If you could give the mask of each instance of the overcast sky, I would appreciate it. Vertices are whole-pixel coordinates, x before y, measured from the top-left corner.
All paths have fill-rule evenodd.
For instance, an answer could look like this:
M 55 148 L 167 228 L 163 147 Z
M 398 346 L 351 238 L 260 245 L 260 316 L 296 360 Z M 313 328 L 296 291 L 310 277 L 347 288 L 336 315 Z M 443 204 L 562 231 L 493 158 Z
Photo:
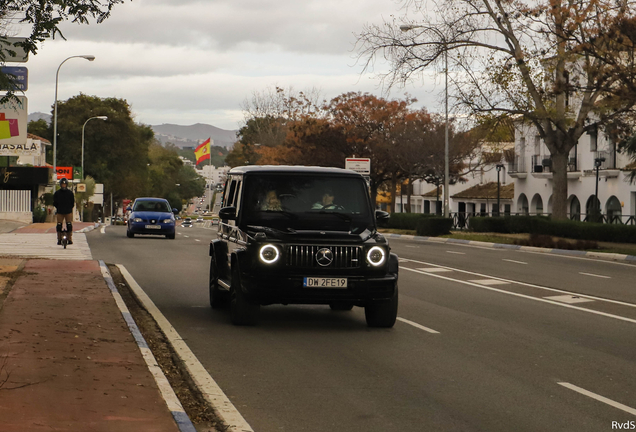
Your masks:
M 240 104 L 255 91 L 262 92 L 277 85 L 301 91 L 317 87 L 327 100 L 348 91 L 368 92 L 385 97 L 378 78 L 371 74 L 361 75 L 362 65 L 356 61 L 355 34 L 361 32 L 365 23 L 381 23 L 383 18 L 400 14 L 399 4 L 391 0 L 132 0 L 116 6 L 110 18 L 101 24 L 79 25 L 67 23 L 61 27 L 66 39 L 48 40 L 41 45 L 37 55 L 31 57 L 26 65 L 29 70 L 28 111 L 50 113 L 54 98 L 56 69 L 63 60 L 72 55 L 93 54 L 97 60 L 71 59 L 61 67 L 57 97 L 62 101 L 80 93 L 102 97 L 125 98 L 131 105 L 136 121 L 147 124 L 173 123 L 183 125 L 206 123 L 225 129 L 238 129 L 243 118 Z M 388 98 L 402 98 L 405 92 L 418 98 L 418 106 L 425 106 L 431 111 L 440 111 L 440 94 L 444 87 L 432 79 L 411 87 L 393 90 Z

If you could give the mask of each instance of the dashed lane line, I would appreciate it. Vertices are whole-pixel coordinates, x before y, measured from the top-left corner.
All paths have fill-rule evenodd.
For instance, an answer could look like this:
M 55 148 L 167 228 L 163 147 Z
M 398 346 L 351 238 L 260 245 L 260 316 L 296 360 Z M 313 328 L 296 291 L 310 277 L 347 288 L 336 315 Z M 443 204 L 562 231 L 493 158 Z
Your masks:
M 583 272 L 579 272 L 579 274 L 588 276 L 600 278 L 611 279 L 611 277 L 609 276 L 600 275 L 588 273 Z
M 526 262 L 519 261 L 508 259 L 503 259 L 503 261 L 519 264 L 525 265 L 529 264 Z
M 467 253 L 462 252 L 452 251 L 446 251 L 447 253 L 454 254 L 464 255 Z
M 434 334 L 438 334 L 441 333 L 437 331 L 414 322 L 397 316 L 397 320 L 403 322 L 419 329 Z
M 577 386 L 570 383 L 564 382 L 558 382 L 557 384 L 581 394 L 589 397 L 623 411 L 636 416 L 636 409 L 630 407 L 605 397 L 589 391 Z

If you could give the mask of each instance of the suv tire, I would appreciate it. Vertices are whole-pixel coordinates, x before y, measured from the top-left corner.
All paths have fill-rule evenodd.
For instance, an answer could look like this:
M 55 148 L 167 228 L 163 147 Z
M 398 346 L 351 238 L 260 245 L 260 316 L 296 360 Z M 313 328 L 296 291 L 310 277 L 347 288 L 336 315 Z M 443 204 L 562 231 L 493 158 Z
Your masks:
M 223 309 L 228 305 L 229 301 L 229 292 L 220 290 L 218 283 L 218 276 L 216 267 L 213 257 L 210 264 L 209 281 L 209 291 L 210 305 L 212 309 Z
M 249 303 L 247 298 L 241 287 L 240 274 L 235 264 L 232 269 L 232 276 L 230 294 L 230 312 L 231 320 L 234 325 L 242 325 L 253 326 L 257 324 L 260 313 L 260 305 Z
M 396 283 L 393 297 L 388 301 L 368 303 L 365 307 L 365 316 L 367 324 L 370 327 L 390 328 L 394 326 L 397 317 L 398 303 L 398 287 Z

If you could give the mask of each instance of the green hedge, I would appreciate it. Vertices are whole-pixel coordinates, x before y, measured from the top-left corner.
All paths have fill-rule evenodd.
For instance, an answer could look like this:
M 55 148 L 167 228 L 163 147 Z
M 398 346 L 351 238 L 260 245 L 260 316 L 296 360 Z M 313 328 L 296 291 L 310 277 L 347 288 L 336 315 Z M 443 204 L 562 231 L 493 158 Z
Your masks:
M 613 224 L 601 224 L 566 220 L 552 221 L 548 217 L 538 216 L 512 216 L 508 217 L 470 217 L 469 222 L 469 228 L 474 232 L 520 233 L 541 234 L 574 239 L 600 241 L 624 243 L 636 243 L 636 226 Z
M 436 216 L 432 214 L 410 213 L 391 213 L 389 221 L 383 227 L 390 228 L 399 229 L 416 230 L 418 225 L 419 221 L 425 218 L 430 218 Z
M 433 237 L 441 235 L 449 234 L 451 229 L 453 225 L 453 221 L 451 218 L 437 217 L 429 217 L 425 218 L 420 218 L 417 225 L 416 232 L 418 236 L 422 236 Z

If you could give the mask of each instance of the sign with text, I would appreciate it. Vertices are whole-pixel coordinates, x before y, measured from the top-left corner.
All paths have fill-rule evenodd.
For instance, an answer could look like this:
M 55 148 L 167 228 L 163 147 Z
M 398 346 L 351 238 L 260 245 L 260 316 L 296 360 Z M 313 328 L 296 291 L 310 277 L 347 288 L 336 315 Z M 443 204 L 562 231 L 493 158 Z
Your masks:
M 73 180 L 82 180 L 83 178 L 83 171 L 82 167 L 73 167 Z
M 73 180 L 73 167 L 62 167 L 58 166 L 56 167 L 57 173 L 57 180 L 59 180 L 63 178 L 65 178 L 68 180 Z
M 0 156 L 41 156 L 41 146 L 40 141 L 31 141 L 30 143 L 24 144 L 0 144 Z
M 13 85 L 11 89 L 7 88 L 0 88 L 0 90 L 13 90 L 26 91 L 28 88 L 28 69 L 25 67 L 18 67 L 6 66 L 1 68 L 2 73 L 6 75 L 11 75 L 13 78 Z
M 10 100 L 5 103 L 0 105 L 0 147 L 4 144 L 15 144 L 26 145 L 27 141 L 27 124 L 28 120 L 27 103 L 27 97 L 19 96 L 16 100 Z
M 370 175 L 370 158 L 346 158 L 345 163 L 345 169 L 352 170 L 364 175 Z

